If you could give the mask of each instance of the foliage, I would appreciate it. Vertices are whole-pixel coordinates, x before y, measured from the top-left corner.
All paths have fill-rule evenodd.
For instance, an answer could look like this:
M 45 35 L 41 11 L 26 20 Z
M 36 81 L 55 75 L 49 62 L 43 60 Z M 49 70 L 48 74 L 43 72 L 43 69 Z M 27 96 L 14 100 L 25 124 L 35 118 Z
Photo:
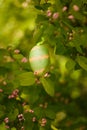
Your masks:
M 72 0 L 14 0 L 16 1 L 8 0 L 6 1 L 2 0 L 0 2 L 0 129 L 3 130 L 66 130 L 87 130 L 87 67 L 87 4 L 86 0 L 78 0 L 80 1 Z M 41 42 L 42 44 L 46 44 L 49 50 L 50 60 L 50 64 L 48 68 L 46 73 L 39 77 L 33 72 L 30 66 L 28 58 L 31 48 Z

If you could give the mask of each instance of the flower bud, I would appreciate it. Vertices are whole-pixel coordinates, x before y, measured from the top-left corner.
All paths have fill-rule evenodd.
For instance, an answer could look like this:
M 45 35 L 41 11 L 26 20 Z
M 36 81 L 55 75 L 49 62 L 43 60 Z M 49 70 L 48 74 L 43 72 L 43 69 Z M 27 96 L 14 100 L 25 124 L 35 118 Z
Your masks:
M 32 120 L 34 123 L 36 121 L 36 117 L 33 117 Z
M 67 6 L 64 6 L 62 9 L 63 13 L 64 12 L 67 10 Z
M 34 113 L 34 112 L 31 108 L 29 111 L 30 113 Z
M 29 61 L 28 60 L 25 56 L 24 58 L 22 58 L 21 62 L 25 63 Z
M 21 51 L 17 49 L 15 50 L 14 51 L 15 54 L 19 54 L 20 52 Z
M 54 20 L 58 19 L 59 15 L 59 13 L 57 12 L 55 12 L 52 17 Z
M 74 16 L 73 15 L 69 15 L 68 18 L 68 19 L 73 20 L 74 18 Z
M 7 116 L 4 120 L 5 123 L 8 123 L 9 122 L 9 118 Z
M 46 16 L 51 17 L 52 13 L 49 9 L 48 11 L 47 9 Z
M 77 5 L 73 5 L 73 10 L 75 11 L 79 11 L 79 7 Z

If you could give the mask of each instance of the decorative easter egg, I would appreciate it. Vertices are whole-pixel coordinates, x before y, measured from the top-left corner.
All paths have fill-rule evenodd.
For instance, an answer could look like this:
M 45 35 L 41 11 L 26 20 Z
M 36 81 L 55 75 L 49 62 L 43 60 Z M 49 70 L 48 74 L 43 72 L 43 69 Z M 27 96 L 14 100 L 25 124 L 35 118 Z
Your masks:
M 49 53 L 48 48 L 44 45 L 38 45 L 34 46 L 31 50 L 29 55 L 29 59 L 30 65 L 32 69 L 36 75 L 42 75 L 44 73 L 48 66 L 50 61 L 49 58 L 50 60 L 49 55 Z

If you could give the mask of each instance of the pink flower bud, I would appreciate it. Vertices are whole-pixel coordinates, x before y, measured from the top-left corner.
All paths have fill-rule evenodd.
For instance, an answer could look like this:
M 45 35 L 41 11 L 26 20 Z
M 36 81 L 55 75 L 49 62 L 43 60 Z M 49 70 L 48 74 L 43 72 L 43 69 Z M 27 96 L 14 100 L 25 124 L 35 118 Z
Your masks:
M 11 99 L 11 95 L 10 96 L 9 94 L 8 99 Z
M 17 95 L 19 92 L 18 88 L 17 90 L 16 88 L 12 93 L 13 95 Z
M 34 111 L 30 109 L 29 111 L 30 113 L 34 113 Z
M 0 92 L 3 92 L 2 88 L 1 90 L 0 88 Z
M 7 116 L 4 120 L 5 123 L 8 123 L 9 122 L 9 118 Z
M 69 15 L 68 18 L 68 19 L 73 20 L 74 18 L 74 16 L 73 15 Z
M 67 6 L 64 6 L 62 9 L 63 12 L 67 10 Z
M 52 14 L 53 13 L 49 10 L 47 10 L 46 14 L 49 18 Z
M 29 61 L 28 60 L 25 56 L 24 58 L 22 58 L 21 62 L 25 63 Z
M 19 114 L 18 117 L 19 121 L 25 120 L 24 119 L 24 118 L 23 114 Z
M 42 123 L 45 124 L 46 124 L 47 121 L 46 118 L 42 118 Z
M 73 5 L 73 10 L 75 11 L 79 11 L 79 7 L 77 5 Z
M 36 121 L 36 117 L 33 117 L 32 120 L 34 123 Z
M 22 118 L 23 116 L 23 114 L 20 114 L 19 113 L 18 118 Z
M 9 95 L 8 98 L 9 99 L 15 98 L 15 96 L 13 95 Z
M 57 12 L 55 12 L 52 17 L 54 20 L 58 19 L 59 15 L 59 13 Z
M 14 51 L 15 54 L 19 54 L 20 52 L 21 51 L 17 49 L 15 50 Z

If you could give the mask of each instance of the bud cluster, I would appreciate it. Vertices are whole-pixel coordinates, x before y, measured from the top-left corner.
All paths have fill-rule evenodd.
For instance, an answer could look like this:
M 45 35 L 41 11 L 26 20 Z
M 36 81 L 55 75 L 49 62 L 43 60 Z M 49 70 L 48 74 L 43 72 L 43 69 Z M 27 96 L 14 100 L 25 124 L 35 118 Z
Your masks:
M 9 118 L 7 116 L 4 120 L 4 121 L 6 124 L 9 123 Z
M 42 118 L 40 122 L 40 124 L 43 128 L 45 126 L 47 122 L 46 118 Z
M 10 128 L 8 124 L 9 122 L 9 118 L 7 116 L 4 120 L 6 130 L 7 129 L 9 129 Z
M 39 104 L 39 107 L 43 108 L 47 108 L 48 104 L 46 101 L 44 104 Z
M 54 12 L 54 14 L 51 10 L 47 10 L 46 15 L 49 19 L 50 17 L 50 20 L 57 20 L 58 19 L 60 15 L 59 16 L 59 12 Z M 73 5 L 72 8 L 75 12 L 78 12 L 80 9 L 78 5 Z M 68 19 L 74 22 L 74 18 L 75 19 L 73 15 L 71 14 L 69 14 L 68 17 Z M 68 7 L 66 6 L 64 6 L 61 11 L 64 12 L 66 12 L 68 9 Z
M 19 114 L 18 117 L 19 121 L 23 121 L 24 119 L 24 118 L 23 114 Z
M 17 89 L 15 89 L 12 93 L 12 94 L 7 97 L 10 99 L 19 97 L 18 96 L 19 90 Z
M 46 15 L 48 17 L 54 20 L 58 19 L 59 15 L 59 13 L 57 12 L 52 13 L 52 11 L 51 10 L 47 10 Z
M 33 117 L 32 120 L 34 122 L 36 122 L 36 117 Z

